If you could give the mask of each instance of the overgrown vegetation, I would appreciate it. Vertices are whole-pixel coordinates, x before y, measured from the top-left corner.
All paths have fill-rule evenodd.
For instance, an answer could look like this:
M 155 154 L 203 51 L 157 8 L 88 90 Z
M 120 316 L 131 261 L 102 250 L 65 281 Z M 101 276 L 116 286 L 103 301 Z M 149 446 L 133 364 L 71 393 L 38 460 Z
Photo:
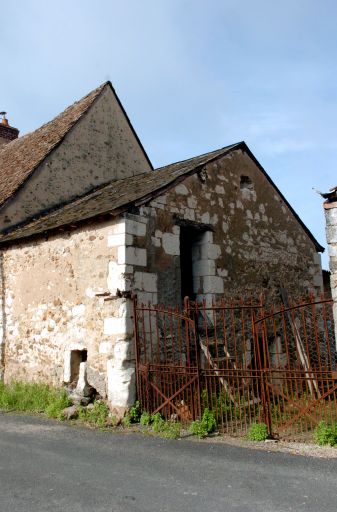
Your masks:
M 164 420 L 159 412 L 151 416 L 150 414 L 143 410 L 139 421 L 142 426 L 151 427 L 152 432 L 161 436 L 165 438 L 176 439 L 181 437 L 181 423 L 173 420 L 168 421 Z
M 159 412 L 158 412 L 152 416 L 151 419 L 152 426 L 153 430 L 155 433 L 159 433 L 164 427 L 165 420 L 164 420 Z
M 54 388 L 45 384 L 14 382 L 6 386 L 0 382 L 0 409 L 8 411 L 43 413 L 49 417 L 64 420 L 64 410 L 72 404 L 65 389 Z M 176 439 L 181 436 L 181 423 L 175 420 L 165 421 L 159 412 L 151 416 L 147 411 L 141 411 L 139 400 L 130 409 L 123 419 L 122 423 L 124 427 L 129 427 L 133 424 L 139 423 L 143 426 L 148 427 L 149 431 L 166 438 Z M 83 422 L 94 427 L 103 428 L 108 425 L 117 427 L 117 419 L 110 416 L 109 407 L 104 401 L 99 400 L 87 407 L 77 405 L 77 421 Z M 194 421 L 190 427 L 190 432 L 202 439 L 217 429 L 217 419 L 215 413 L 205 406 L 201 420 Z M 318 444 L 329 444 L 333 446 L 337 444 L 337 425 L 327 425 L 321 421 L 315 432 L 315 439 Z M 226 394 L 221 394 L 212 398 L 217 409 L 226 414 L 234 414 L 234 405 Z M 267 426 L 261 423 L 252 425 L 248 438 L 255 441 L 262 441 L 268 437 Z M 203 405 L 209 402 L 209 396 L 203 391 Z
M 160 435 L 160 436 L 165 438 L 176 439 L 181 436 L 181 423 L 174 421 L 165 421 L 161 416 L 159 412 L 151 417 L 151 421 L 153 432 Z
M 96 426 L 100 428 L 105 427 L 109 416 L 109 409 L 106 403 L 102 401 L 95 401 L 92 408 L 85 407 L 79 407 L 79 419 L 86 422 L 92 426 Z
M 337 446 L 337 422 L 329 425 L 325 421 L 321 421 L 318 425 L 315 430 L 314 435 L 315 442 L 319 445 L 324 445 Z
M 238 393 L 230 395 L 225 391 L 219 391 L 218 393 L 210 392 L 206 389 L 204 389 L 201 394 L 201 402 L 202 410 L 208 409 L 214 412 L 218 424 L 219 423 L 237 420 L 241 420 L 243 416 L 243 411 L 247 401 L 247 397 Z M 261 406 L 257 404 L 250 406 L 250 415 L 257 417 L 260 415 L 260 410 Z
M 123 425 L 128 428 L 131 424 L 140 422 L 141 414 L 140 402 L 136 401 L 134 405 L 130 408 L 128 412 L 123 419 Z
M 152 419 L 150 414 L 146 412 L 143 412 L 141 415 L 140 420 L 140 424 L 144 426 L 149 426 L 151 423 Z
M 202 419 L 192 422 L 190 429 L 191 433 L 192 433 L 200 438 L 204 438 L 209 434 L 215 431 L 217 427 L 217 422 L 214 413 L 207 408 L 206 408 L 202 416 Z
M 248 439 L 252 441 L 265 441 L 268 437 L 268 428 L 266 424 L 264 423 L 254 423 L 256 424 L 252 424 L 248 432 Z
M 31 383 L 14 382 L 9 385 L 0 384 L 0 409 L 8 411 L 30 412 L 37 413 L 44 413 L 50 417 L 61 419 L 64 408 L 68 407 L 71 403 L 65 390 L 51 387 L 43 384 Z

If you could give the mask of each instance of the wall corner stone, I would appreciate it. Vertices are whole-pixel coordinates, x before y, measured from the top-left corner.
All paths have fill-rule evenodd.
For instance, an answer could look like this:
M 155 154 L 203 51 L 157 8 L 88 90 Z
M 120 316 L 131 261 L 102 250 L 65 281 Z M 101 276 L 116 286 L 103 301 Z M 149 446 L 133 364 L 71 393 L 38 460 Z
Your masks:
M 333 298 L 333 310 L 335 333 L 335 337 L 336 345 L 337 347 L 337 199 L 335 202 L 329 203 L 324 204 L 326 227 L 326 236 L 328 245 L 329 259 L 329 265 L 331 273 L 330 277 L 332 300 Z

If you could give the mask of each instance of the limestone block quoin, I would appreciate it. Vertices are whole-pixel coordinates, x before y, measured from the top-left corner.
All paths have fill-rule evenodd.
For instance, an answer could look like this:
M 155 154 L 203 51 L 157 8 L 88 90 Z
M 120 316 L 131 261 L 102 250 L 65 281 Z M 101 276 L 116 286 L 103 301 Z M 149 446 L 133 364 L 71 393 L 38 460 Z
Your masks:
M 128 247 L 122 246 L 118 248 L 118 264 L 126 264 L 145 267 L 147 263 L 147 253 L 146 249 L 135 247 Z
M 108 360 L 107 365 L 108 391 L 108 399 L 111 407 L 130 407 L 134 404 L 136 396 L 135 395 L 136 391 L 135 380 L 135 371 L 134 367 L 126 368 L 115 368 L 113 360 Z

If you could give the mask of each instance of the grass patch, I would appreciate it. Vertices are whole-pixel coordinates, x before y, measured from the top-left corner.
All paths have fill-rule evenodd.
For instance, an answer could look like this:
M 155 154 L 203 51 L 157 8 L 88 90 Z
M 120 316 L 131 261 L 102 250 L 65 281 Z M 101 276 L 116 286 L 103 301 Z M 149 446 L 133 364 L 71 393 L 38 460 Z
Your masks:
M 62 419 L 62 413 L 64 408 L 68 407 L 71 403 L 65 390 L 56 388 L 44 384 L 30 383 L 14 382 L 8 385 L 0 384 L 0 409 L 8 411 L 28 412 L 39 413 L 44 413 L 49 417 Z

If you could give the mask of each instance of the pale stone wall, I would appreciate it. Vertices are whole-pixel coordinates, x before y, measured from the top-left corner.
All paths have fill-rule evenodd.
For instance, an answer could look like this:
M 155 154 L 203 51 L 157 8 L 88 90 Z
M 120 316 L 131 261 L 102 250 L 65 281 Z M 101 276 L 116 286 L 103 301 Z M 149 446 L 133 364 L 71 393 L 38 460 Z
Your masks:
M 149 171 L 151 167 L 111 89 L 107 87 L 89 110 L 67 135 L 63 141 L 43 162 L 31 177 L 1 211 L 0 216 L 0 229 L 9 228 L 27 220 L 47 209 L 56 207 L 86 193 L 95 187 L 112 181 L 129 177 L 139 173 Z
M 88 381 L 103 396 L 107 396 L 112 407 L 122 410 L 132 405 L 135 399 L 135 371 L 133 303 L 131 299 L 131 290 L 136 290 L 142 299 L 157 303 L 157 275 L 146 271 L 147 259 L 147 249 L 141 245 L 147 233 L 147 218 L 139 219 L 129 213 L 113 220 L 89 225 L 70 232 L 20 243 L 4 251 L 5 301 L 6 320 L 4 361 L 5 365 L 5 382 L 16 380 L 43 382 L 57 386 L 69 382 L 71 373 L 71 352 L 87 350 L 87 371 Z M 108 298 L 96 294 L 103 294 Z
M 6 319 L 4 309 L 4 286 L 3 263 L 3 255 L 0 251 L 0 381 L 2 381 L 4 376 L 5 362 L 5 323 Z
M 329 259 L 329 265 L 331 274 L 330 277 L 331 292 L 333 301 L 333 309 L 335 329 L 335 338 L 337 343 L 337 201 L 333 202 L 324 204 L 326 225 L 326 236 L 328 245 Z
M 5 378 L 7 382 L 14 379 L 45 382 L 58 386 L 66 379 L 65 372 L 71 350 L 88 350 L 88 380 L 104 397 L 107 392 L 107 383 L 106 376 L 108 361 L 114 358 L 114 347 L 125 330 L 126 299 L 120 298 L 107 302 L 95 294 L 106 292 L 109 266 L 118 260 L 117 251 L 108 244 L 109 237 L 114 233 L 114 221 L 84 227 L 68 233 L 54 235 L 49 238 L 23 242 L 4 251 L 3 265 L 5 280 L 5 306 L 6 318 L 5 341 Z M 121 329 L 109 330 L 106 325 L 113 320 L 122 324 Z

